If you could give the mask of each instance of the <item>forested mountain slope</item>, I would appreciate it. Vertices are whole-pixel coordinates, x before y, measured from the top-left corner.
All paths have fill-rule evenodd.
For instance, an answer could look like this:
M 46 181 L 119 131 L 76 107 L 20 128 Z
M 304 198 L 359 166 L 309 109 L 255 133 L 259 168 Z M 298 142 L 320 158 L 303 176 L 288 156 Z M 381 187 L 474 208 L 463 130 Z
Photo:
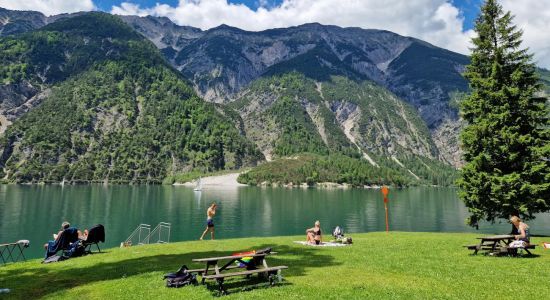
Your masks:
M 209 171 L 254 165 L 262 156 L 215 107 L 201 100 L 175 70 L 168 65 L 154 46 L 114 16 L 103 13 L 90 13 L 53 23 L 33 32 L 0 39 L 2 67 L 1 78 L 4 84 L 26 84 L 36 86 L 43 91 L 48 90 L 41 104 L 15 121 L 4 133 L 0 142 L 0 160 L 5 180 L 18 182 L 81 181 L 142 182 L 161 182 L 168 174 L 194 169 Z

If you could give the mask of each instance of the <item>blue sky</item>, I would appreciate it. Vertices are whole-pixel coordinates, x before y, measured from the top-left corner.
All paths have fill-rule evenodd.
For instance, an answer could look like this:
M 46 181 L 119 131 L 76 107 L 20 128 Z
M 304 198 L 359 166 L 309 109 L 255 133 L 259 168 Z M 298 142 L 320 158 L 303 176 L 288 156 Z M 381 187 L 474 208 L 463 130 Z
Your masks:
M 465 19 L 464 26 L 466 30 L 473 28 L 473 25 L 478 14 L 480 9 L 480 7 L 483 1 L 481 0 L 455 0 L 451 1 L 455 6 L 459 8 L 461 12 Z

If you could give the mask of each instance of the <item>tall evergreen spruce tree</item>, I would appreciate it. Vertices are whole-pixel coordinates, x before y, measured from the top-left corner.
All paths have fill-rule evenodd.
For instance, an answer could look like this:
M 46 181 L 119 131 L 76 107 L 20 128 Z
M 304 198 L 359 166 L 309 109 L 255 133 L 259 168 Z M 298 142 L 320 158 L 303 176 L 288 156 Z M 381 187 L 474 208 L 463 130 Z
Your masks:
M 503 12 L 502 6 L 495 0 L 486 0 L 476 21 L 475 28 L 477 35 L 473 40 L 471 63 L 466 69 L 465 76 L 470 83 L 471 93 L 461 104 L 461 113 L 467 124 L 461 135 L 462 147 L 466 163 L 458 180 L 459 196 L 465 203 L 471 215 L 467 221 L 470 225 L 477 226 L 478 221 L 485 220 L 492 222 L 499 218 L 506 218 L 514 214 L 527 219 L 534 218 L 533 214 L 550 210 L 550 131 L 549 112 L 546 99 L 533 97 L 541 87 L 535 72 L 536 68 L 527 49 L 521 49 L 522 31 L 512 24 L 513 16 L 508 12 Z

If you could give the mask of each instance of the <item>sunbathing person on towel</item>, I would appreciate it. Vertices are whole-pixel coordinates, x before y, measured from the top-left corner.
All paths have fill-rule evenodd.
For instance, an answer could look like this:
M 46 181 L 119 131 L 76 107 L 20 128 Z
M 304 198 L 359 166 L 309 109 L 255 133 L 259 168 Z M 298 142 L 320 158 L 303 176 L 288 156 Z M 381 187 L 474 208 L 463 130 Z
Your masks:
M 307 234 L 306 240 L 309 244 L 310 243 L 318 245 L 322 243 L 322 235 L 320 225 L 320 221 L 317 220 L 315 223 L 313 228 L 310 228 L 306 230 L 306 236 Z

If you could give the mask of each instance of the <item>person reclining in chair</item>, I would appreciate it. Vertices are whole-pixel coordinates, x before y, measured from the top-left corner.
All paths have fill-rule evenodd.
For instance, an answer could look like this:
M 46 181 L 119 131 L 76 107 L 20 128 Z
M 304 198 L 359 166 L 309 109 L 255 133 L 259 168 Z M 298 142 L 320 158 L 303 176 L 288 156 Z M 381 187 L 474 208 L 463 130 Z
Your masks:
M 48 243 L 44 244 L 44 248 L 47 250 L 48 249 L 48 245 L 53 244 L 58 241 L 59 238 L 62 232 L 67 229 L 70 228 L 70 223 L 66 221 L 64 221 L 61 226 L 61 230 L 56 234 L 53 234 L 54 241 L 49 241 Z M 82 240 L 86 240 L 88 235 L 88 231 L 86 228 L 83 233 L 79 230 L 77 230 L 78 238 L 78 239 Z
M 59 251 L 65 251 L 70 250 L 73 245 L 76 246 L 75 242 L 76 242 L 80 239 L 87 240 L 87 230 L 83 233 L 79 231 L 75 228 L 70 226 L 70 223 L 66 221 L 62 223 L 61 229 L 58 233 L 53 235 L 54 239 L 45 244 L 44 247 L 46 251 L 45 257 L 47 258 L 54 255 Z
M 54 232 L 53 236 L 54 240 L 49 241 L 48 243 L 44 244 L 44 247 L 47 251 L 49 245 L 53 244 L 58 241 L 59 237 L 60 237 L 62 232 L 70 227 L 70 223 L 66 221 L 64 221 L 61 226 L 61 230 L 56 234 Z

